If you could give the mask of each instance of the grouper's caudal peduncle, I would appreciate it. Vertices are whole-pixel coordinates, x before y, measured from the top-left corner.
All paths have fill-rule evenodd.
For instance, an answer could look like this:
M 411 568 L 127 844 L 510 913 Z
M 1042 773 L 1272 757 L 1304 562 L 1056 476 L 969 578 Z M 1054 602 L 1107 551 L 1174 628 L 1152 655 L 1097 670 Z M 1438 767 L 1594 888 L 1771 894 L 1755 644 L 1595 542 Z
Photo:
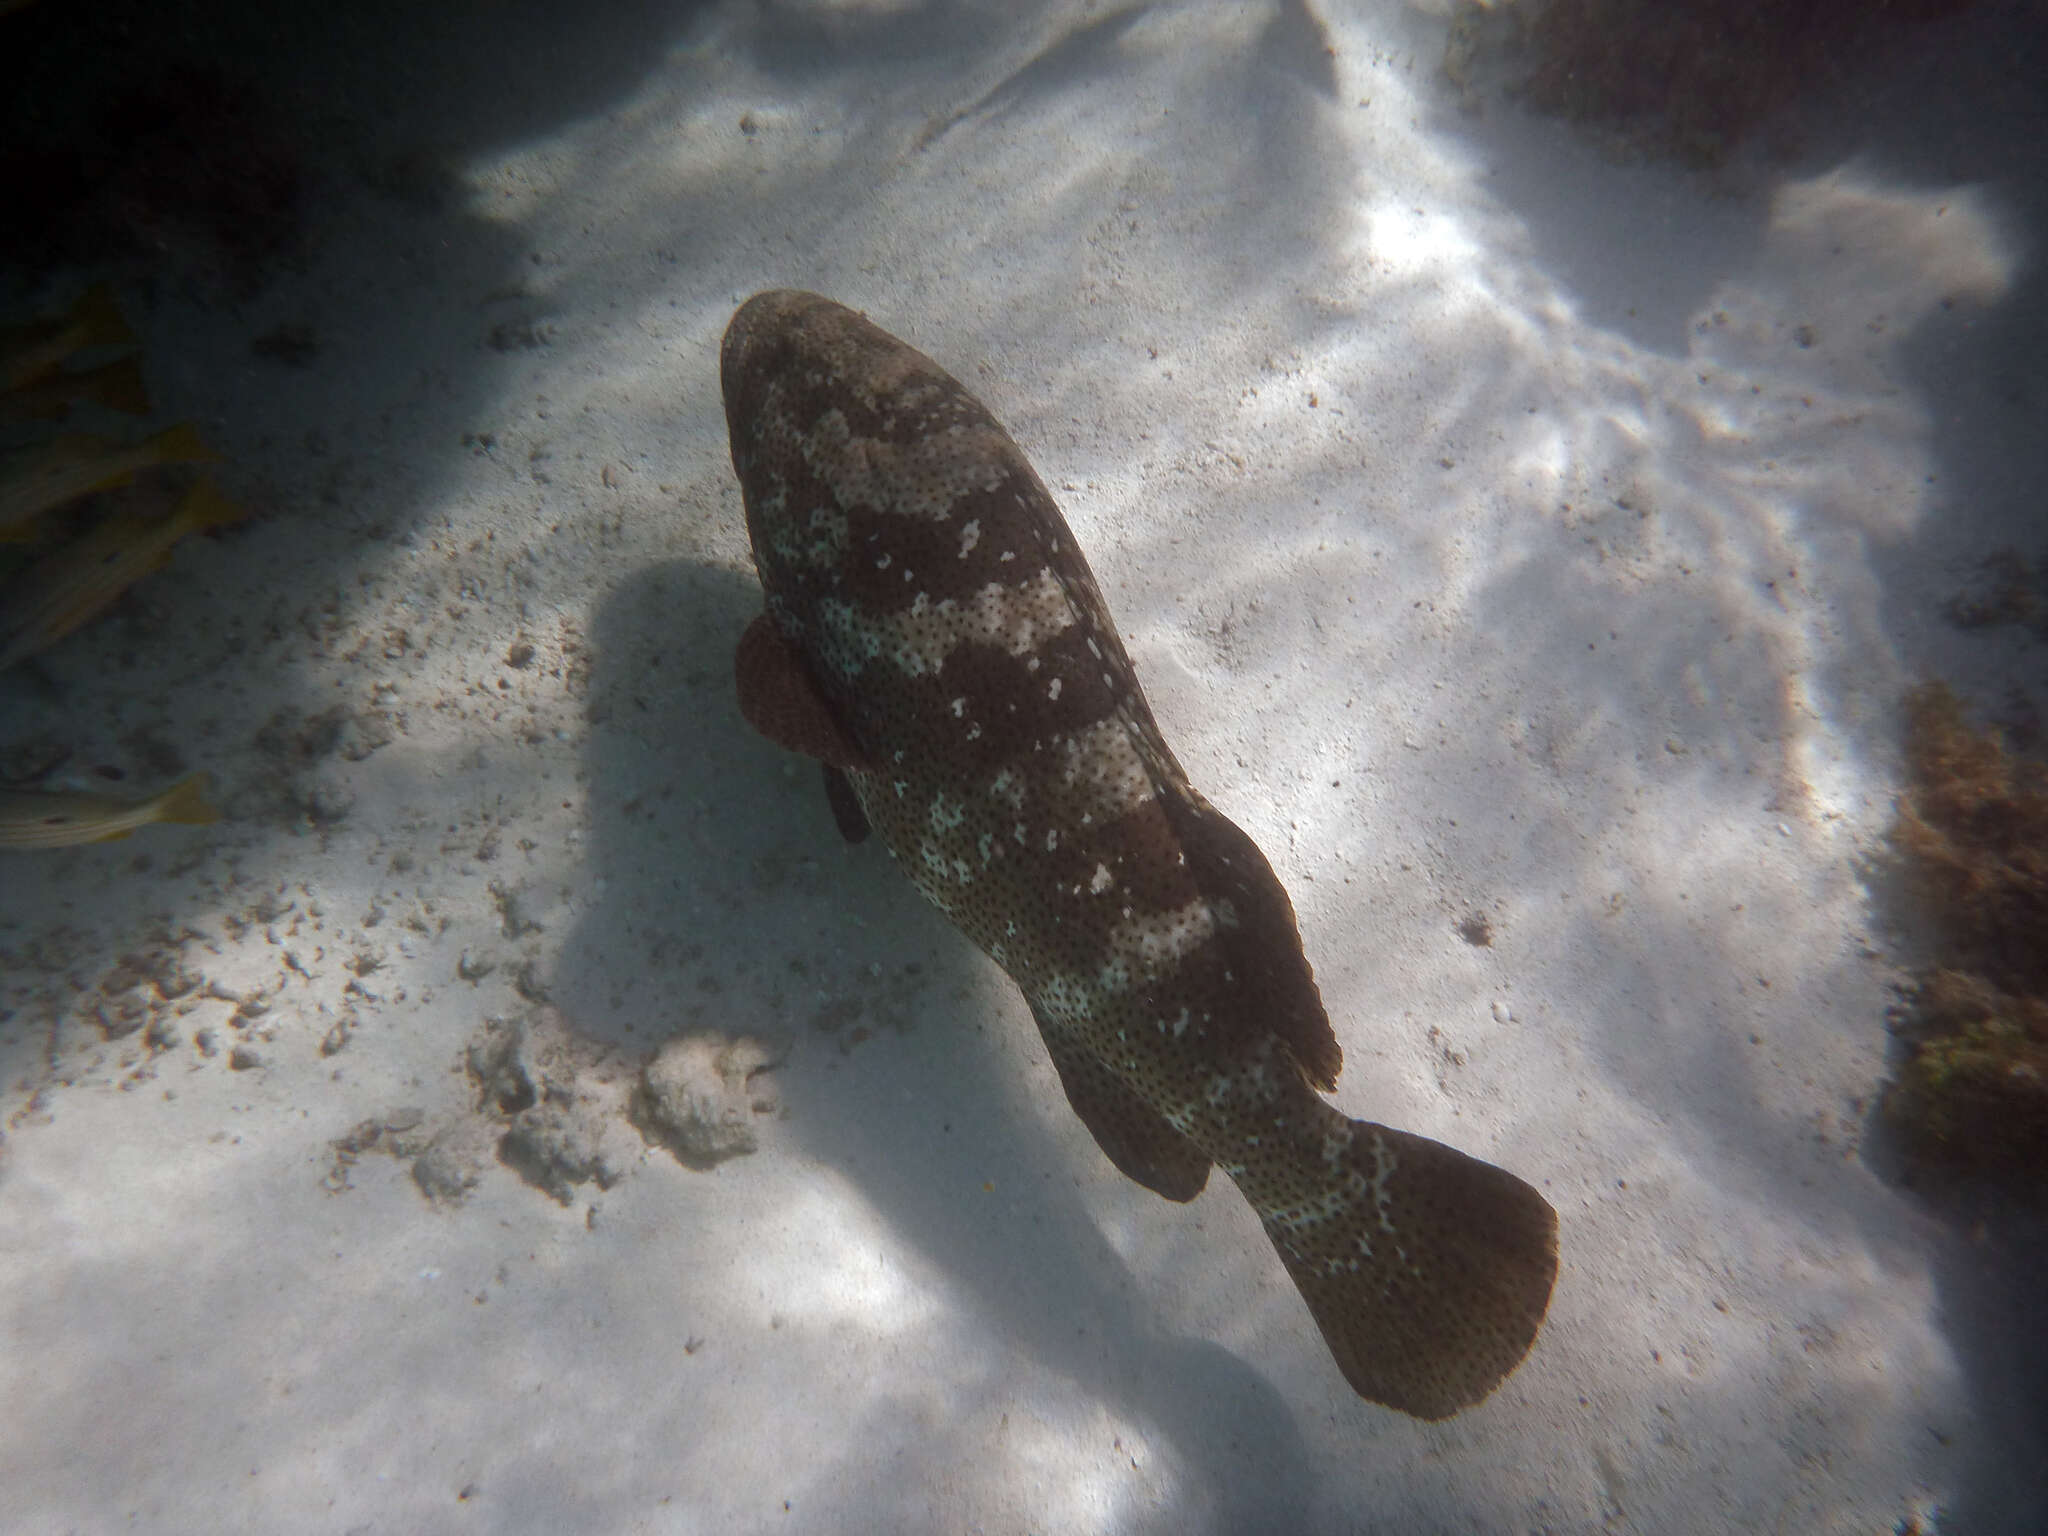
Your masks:
M 1093 577 L 1051 495 L 991 413 L 934 362 L 838 303 L 807 293 L 774 290 L 748 300 L 726 330 L 720 366 L 733 455 L 767 607 L 742 637 L 735 665 L 743 713 L 768 738 L 819 760 L 838 825 L 851 838 L 873 829 L 917 888 L 1018 982 L 1074 1109 L 1121 1171 L 1172 1200 L 1193 1199 L 1218 1165 L 1250 1201 L 1348 1381 L 1361 1396 L 1424 1418 L 1443 1418 L 1486 1397 L 1528 1352 L 1546 1311 L 1556 1269 L 1556 1215 L 1536 1191 L 1509 1173 L 1431 1140 L 1344 1116 L 1324 1099 L 1342 1065 L 1285 893 L 1257 846 L 1190 784 L 1159 732 Z

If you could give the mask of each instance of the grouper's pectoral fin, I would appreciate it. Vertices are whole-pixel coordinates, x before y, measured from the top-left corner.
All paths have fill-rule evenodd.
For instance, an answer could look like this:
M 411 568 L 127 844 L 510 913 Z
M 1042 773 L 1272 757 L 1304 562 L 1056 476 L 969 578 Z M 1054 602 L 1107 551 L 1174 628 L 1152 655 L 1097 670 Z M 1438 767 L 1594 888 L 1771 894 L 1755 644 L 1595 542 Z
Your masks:
M 751 622 L 739 643 L 735 657 L 735 677 L 742 716 L 763 736 L 787 749 L 816 759 L 837 770 L 866 768 L 865 756 L 835 715 L 797 650 L 785 640 L 769 615 L 763 613 Z
M 857 796 L 842 770 L 825 761 L 821 765 L 826 798 L 838 828 L 846 842 L 855 845 L 865 840 L 871 828 Z
M 1211 1160 L 1097 1061 L 1033 1011 L 1071 1106 L 1111 1161 L 1123 1174 L 1172 1201 L 1187 1202 L 1203 1190 Z

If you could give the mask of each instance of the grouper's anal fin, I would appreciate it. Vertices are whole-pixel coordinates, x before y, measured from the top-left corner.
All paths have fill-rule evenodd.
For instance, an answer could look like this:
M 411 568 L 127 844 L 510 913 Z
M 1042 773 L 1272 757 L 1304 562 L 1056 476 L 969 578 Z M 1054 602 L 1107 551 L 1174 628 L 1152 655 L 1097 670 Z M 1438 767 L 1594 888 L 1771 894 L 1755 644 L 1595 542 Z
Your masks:
M 735 656 L 735 679 L 742 716 L 764 737 L 787 749 L 818 760 L 837 770 L 866 768 L 865 755 L 838 719 L 796 649 L 785 640 L 768 613 L 756 615 L 741 638 Z
M 1034 1009 L 1035 1017 L 1070 1104 L 1112 1163 L 1126 1176 L 1170 1200 L 1185 1203 L 1203 1191 L 1211 1160 L 1096 1060 Z

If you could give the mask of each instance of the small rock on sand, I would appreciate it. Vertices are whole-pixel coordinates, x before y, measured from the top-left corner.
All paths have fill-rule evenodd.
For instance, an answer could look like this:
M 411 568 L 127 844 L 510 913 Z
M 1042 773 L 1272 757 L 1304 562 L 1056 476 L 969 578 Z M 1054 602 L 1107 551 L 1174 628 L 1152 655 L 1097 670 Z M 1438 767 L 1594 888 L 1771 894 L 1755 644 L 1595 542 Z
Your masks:
M 668 1042 L 646 1063 L 633 1103 L 633 1117 L 647 1141 L 665 1144 L 681 1163 L 707 1170 L 722 1160 L 754 1151 L 758 1143 L 754 1116 L 773 1112 L 778 1105 L 771 1086 L 757 1080 L 778 1061 L 775 1054 L 752 1037 L 729 1037 L 713 1032 L 696 1032 Z

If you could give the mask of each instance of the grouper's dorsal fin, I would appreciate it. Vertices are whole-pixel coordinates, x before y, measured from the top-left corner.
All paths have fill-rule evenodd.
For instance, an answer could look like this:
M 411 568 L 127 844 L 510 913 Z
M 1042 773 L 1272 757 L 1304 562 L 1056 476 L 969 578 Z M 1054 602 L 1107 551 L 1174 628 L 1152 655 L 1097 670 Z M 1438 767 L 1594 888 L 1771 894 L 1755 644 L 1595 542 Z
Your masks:
M 1085 1047 L 1068 1039 L 1057 1022 L 1035 1009 L 1034 1014 L 1071 1106 L 1111 1161 L 1127 1177 L 1177 1203 L 1192 1200 L 1204 1188 L 1211 1160 L 1100 1063 Z
M 1343 1058 L 1305 956 L 1290 901 L 1266 859 L 1251 838 L 1191 788 L 1162 800 L 1199 889 L 1213 903 L 1226 903 L 1236 916 L 1236 927 L 1219 931 L 1233 972 L 1261 1002 L 1260 1019 L 1282 1041 L 1314 1087 L 1327 1092 L 1335 1086 Z
M 865 756 L 839 721 L 797 651 L 782 636 L 770 615 L 758 614 L 740 640 L 735 657 L 735 677 L 741 714 L 759 733 L 779 745 L 841 770 L 867 768 Z

